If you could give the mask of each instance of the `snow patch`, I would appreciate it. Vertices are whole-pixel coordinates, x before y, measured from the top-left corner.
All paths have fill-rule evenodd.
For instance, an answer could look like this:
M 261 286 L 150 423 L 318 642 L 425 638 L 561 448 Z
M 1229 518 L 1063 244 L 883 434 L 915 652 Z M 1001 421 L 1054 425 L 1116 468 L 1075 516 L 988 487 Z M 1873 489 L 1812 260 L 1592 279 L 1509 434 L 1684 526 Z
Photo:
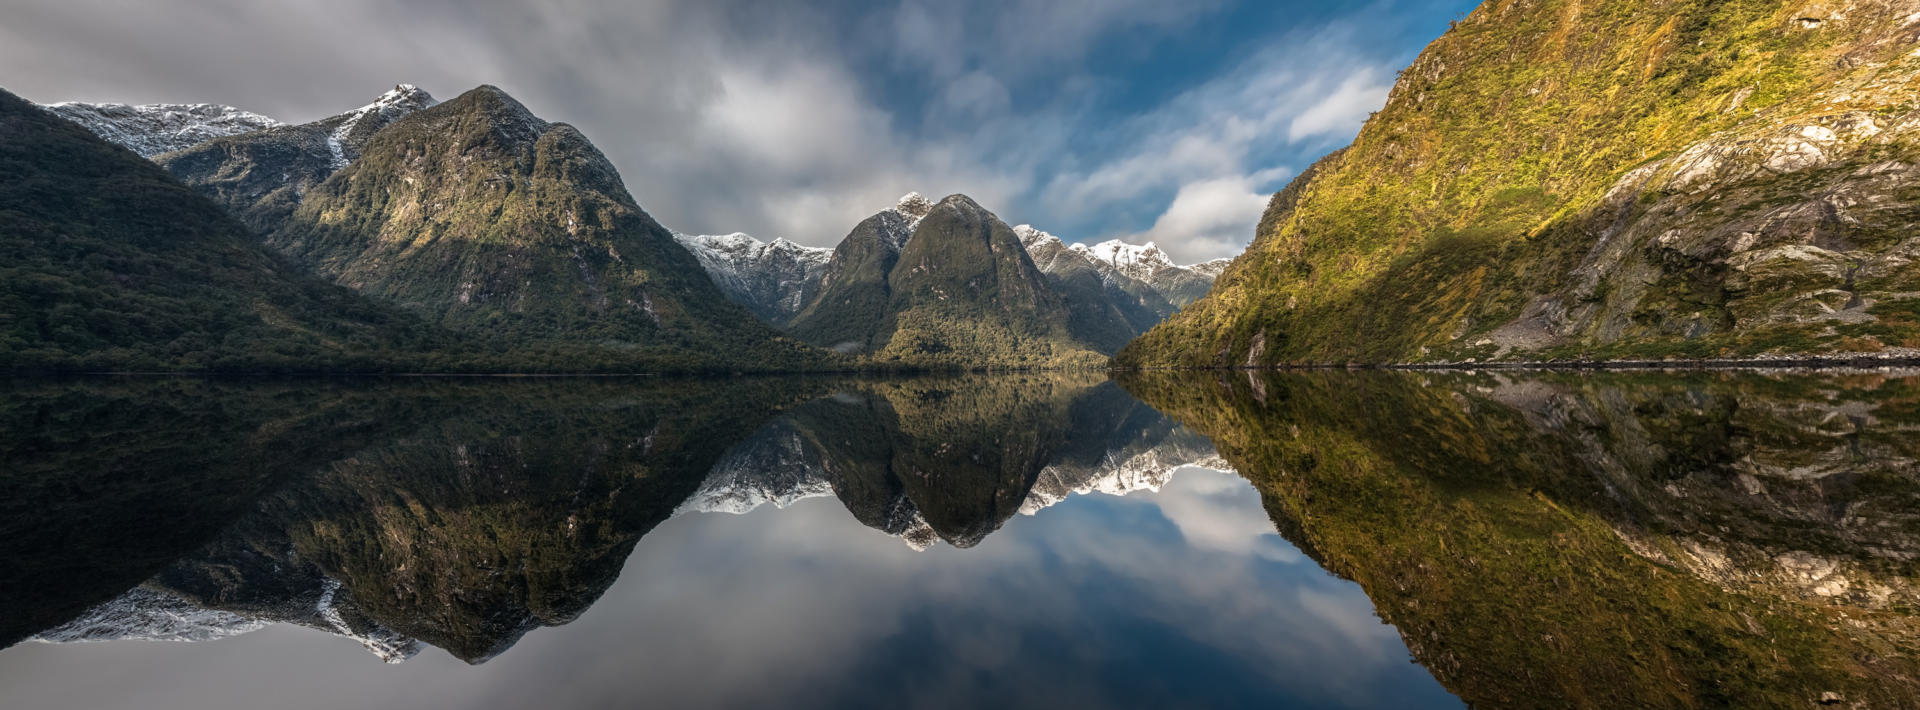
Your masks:
M 269 117 L 228 106 L 212 104 L 159 104 L 133 105 L 105 103 L 64 102 L 40 106 L 45 110 L 79 124 L 104 140 L 120 145 L 149 158 L 165 153 L 184 149 L 214 139 L 259 131 L 285 125 Z

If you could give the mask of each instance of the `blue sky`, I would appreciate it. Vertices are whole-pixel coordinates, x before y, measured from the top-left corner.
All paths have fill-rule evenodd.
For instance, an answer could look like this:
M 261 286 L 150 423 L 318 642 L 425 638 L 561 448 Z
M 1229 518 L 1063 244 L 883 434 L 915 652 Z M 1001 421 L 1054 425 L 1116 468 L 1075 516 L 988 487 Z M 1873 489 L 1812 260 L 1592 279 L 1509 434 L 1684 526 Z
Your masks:
M 6 88 L 36 101 L 219 102 L 295 122 L 355 108 L 395 83 L 417 83 L 444 100 L 483 82 L 500 85 L 546 119 L 575 123 L 613 159 L 642 205 L 671 229 L 706 233 L 740 231 L 825 246 L 905 192 L 970 194 L 1011 223 L 1030 223 L 1072 241 L 1155 240 L 1185 262 L 1232 255 L 1246 246 L 1267 196 L 1319 156 L 1348 142 L 1366 116 L 1382 104 L 1399 68 L 1477 3 L 1460 0 L 1385 0 L 1367 3 L 1230 0 L 774 2 L 735 0 L 549 0 L 537 4 L 506 0 L 155 0 L 8 0 L 8 21 L 0 25 L 0 73 Z

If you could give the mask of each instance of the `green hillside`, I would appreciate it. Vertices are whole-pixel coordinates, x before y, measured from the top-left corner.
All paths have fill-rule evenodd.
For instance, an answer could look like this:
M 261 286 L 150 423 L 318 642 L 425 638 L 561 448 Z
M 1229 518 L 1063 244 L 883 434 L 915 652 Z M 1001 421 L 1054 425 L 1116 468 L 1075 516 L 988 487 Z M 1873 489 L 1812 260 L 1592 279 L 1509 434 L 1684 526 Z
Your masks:
M 1811 353 L 1910 356 L 1920 353 L 1920 280 L 1912 227 L 1920 213 L 1920 116 L 1913 104 L 1920 75 L 1911 4 L 1677 0 L 1499 0 L 1485 3 L 1420 55 L 1349 149 L 1331 155 L 1274 198 L 1250 249 L 1228 269 L 1210 295 L 1130 346 L 1116 361 L 1130 367 L 1266 366 L 1272 364 L 1582 358 L 1702 358 Z
M 597 370 L 613 369 L 798 368 L 819 366 L 826 358 L 781 336 L 723 297 L 691 255 L 633 201 L 611 163 L 571 125 L 541 121 L 501 90 L 486 85 L 442 104 L 411 114 L 372 136 L 355 161 L 309 193 L 283 227 L 266 235 L 266 243 L 335 282 L 391 302 L 461 336 L 466 350 L 544 369 Z
M 394 350 L 417 348 L 425 337 L 418 321 L 342 289 L 307 276 L 261 248 L 240 223 L 148 161 L 8 93 L 0 92 L 0 367 L 11 370 L 88 369 L 139 370 L 352 369 L 385 367 Z

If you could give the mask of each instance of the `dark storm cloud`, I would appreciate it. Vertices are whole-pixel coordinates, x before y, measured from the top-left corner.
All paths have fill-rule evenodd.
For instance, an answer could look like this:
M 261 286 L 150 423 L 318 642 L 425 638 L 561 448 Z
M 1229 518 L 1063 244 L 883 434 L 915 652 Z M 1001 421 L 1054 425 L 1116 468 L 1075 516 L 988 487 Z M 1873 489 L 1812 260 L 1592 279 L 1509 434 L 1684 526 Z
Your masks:
M 415 83 L 445 100 L 481 83 L 500 85 L 546 119 L 576 124 L 613 159 L 640 202 L 669 227 L 692 232 L 743 231 L 825 245 L 903 192 L 968 192 L 1015 222 L 1033 222 L 1072 239 L 1130 235 L 1159 239 L 1177 256 L 1194 260 L 1229 254 L 1245 244 L 1263 195 L 1301 164 L 1352 133 L 1426 29 L 1391 42 L 1341 33 L 1342 13 L 1303 14 L 1301 22 L 1228 23 L 1236 13 L 1286 19 L 1270 10 L 1289 3 L 1008 0 L 981 3 L 548 0 L 544 2 L 425 0 L 0 0 L 0 86 L 37 101 L 210 102 L 229 104 L 289 121 L 311 120 L 362 105 L 395 83 Z M 1423 4 L 1403 26 L 1435 25 L 1465 2 Z M 1200 51 L 1227 59 L 1184 74 L 1165 70 Z M 1108 100 L 1117 94 L 1148 96 L 1131 106 Z M 1264 87 L 1265 97 L 1237 90 L 1250 84 Z M 1301 115 L 1315 128 L 1300 136 Z

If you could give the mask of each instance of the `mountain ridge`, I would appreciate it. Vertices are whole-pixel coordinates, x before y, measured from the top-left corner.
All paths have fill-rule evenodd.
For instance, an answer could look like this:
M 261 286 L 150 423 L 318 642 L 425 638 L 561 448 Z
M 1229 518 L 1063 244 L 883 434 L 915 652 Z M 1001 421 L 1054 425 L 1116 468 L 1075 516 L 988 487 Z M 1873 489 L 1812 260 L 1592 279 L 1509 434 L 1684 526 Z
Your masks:
M 1291 364 L 1754 358 L 1806 356 L 1920 358 L 1920 319 L 1913 314 L 1920 285 L 1910 265 L 1918 246 L 1903 234 L 1917 197 L 1902 188 L 1920 151 L 1913 101 L 1920 3 L 1902 0 L 1826 4 L 1677 2 L 1661 13 L 1636 13 L 1643 3 L 1487 2 L 1433 44 L 1411 65 L 1351 147 L 1331 154 L 1274 197 L 1249 251 L 1228 268 L 1211 294 L 1130 346 L 1115 362 L 1122 367 L 1260 367 Z

